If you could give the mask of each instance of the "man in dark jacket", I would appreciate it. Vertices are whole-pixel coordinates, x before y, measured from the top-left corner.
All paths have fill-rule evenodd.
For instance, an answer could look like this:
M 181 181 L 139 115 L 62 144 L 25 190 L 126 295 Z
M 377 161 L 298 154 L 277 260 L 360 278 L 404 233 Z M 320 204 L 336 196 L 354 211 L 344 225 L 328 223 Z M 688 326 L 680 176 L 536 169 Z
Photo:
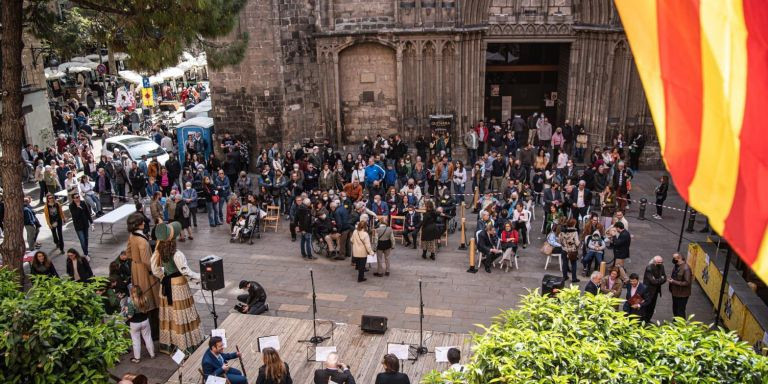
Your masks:
M 266 304 L 267 295 L 263 287 L 258 282 L 242 280 L 239 284 L 239 288 L 248 292 L 247 294 L 242 294 L 237 296 L 238 301 L 244 304 L 241 311 L 248 314 L 257 315 L 266 312 L 269 308 L 267 302 Z
M 72 220 L 73 226 L 80 242 L 84 257 L 88 260 L 90 259 L 88 252 L 88 244 L 89 228 L 93 220 L 91 214 L 90 208 L 82 202 L 79 194 L 74 194 L 72 203 L 69 206 L 69 210 Z
M 140 169 L 135 161 L 131 165 L 131 169 L 129 172 L 129 180 L 133 195 L 138 195 L 142 197 L 146 197 L 146 176 L 144 172 Z
M 305 198 L 297 208 L 296 216 L 297 228 L 300 233 L 301 239 L 300 245 L 301 249 L 302 257 L 308 259 L 317 259 L 312 254 L 311 244 L 312 242 L 312 216 L 310 208 L 311 202 L 309 198 Z
M 350 372 L 349 367 L 345 364 L 338 362 L 338 356 L 336 352 L 332 352 L 326 357 L 324 369 L 315 370 L 314 375 L 314 384 L 326 384 L 331 382 L 339 384 L 355 384 L 355 380 L 353 376 Z
M 483 256 L 483 264 L 486 272 L 491 274 L 491 266 L 495 259 L 502 255 L 503 251 L 497 247 L 498 241 L 495 228 L 492 224 L 487 224 L 485 230 L 478 231 L 477 238 L 478 249 Z
M 612 243 L 614 253 L 614 257 L 617 265 L 623 267 L 624 260 L 630 257 L 630 252 L 629 252 L 631 241 L 631 237 L 629 232 L 624 228 L 624 224 L 621 222 L 615 222 L 614 227 L 617 231 L 617 235 L 613 238 Z
M 674 253 L 672 257 L 674 265 L 675 265 L 668 281 L 673 303 L 673 316 L 686 318 L 686 310 L 687 302 L 691 294 L 692 274 L 691 270 L 687 263 L 685 258 L 682 254 Z
M 174 183 L 178 185 L 179 183 L 179 177 L 181 173 L 181 165 L 177 158 L 176 152 L 175 151 L 171 153 L 169 158 L 164 165 L 167 170 L 170 183 L 173 185 Z
M 421 223 L 421 214 L 415 210 L 415 205 L 408 205 L 407 209 L 407 213 L 405 214 L 403 228 L 403 235 L 406 247 L 413 245 L 413 249 L 416 249 L 418 243 L 417 239 L 418 233 Z
M 662 257 L 657 255 L 652 260 L 647 266 L 644 273 L 643 282 L 647 289 L 648 293 L 648 301 L 643 318 L 646 323 L 650 323 L 652 317 L 654 313 L 658 297 L 661 297 L 661 286 L 667 282 L 667 277 L 664 269 Z
M 346 208 L 338 201 L 334 201 L 330 203 L 330 208 L 333 219 L 340 234 L 339 241 L 339 251 L 335 259 L 342 260 L 351 255 L 346 254 L 348 249 L 347 245 L 352 228 L 349 222 L 349 214 Z
M 527 128 L 525 120 L 522 119 L 521 115 L 515 115 L 511 123 L 511 127 L 515 134 L 515 138 L 517 139 L 518 143 L 522 145 L 527 144 L 528 140 L 527 133 Z
M 602 273 L 599 271 L 593 271 L 590 277 L 590 281 L 585 285 L 584 292 L 590 293 L 593 295 L 597 295 L 600 290 L 599 289 L 602 279 Z
M 623 310 L 629 314 L 639 316 L 640 318 L 644 318 L 648 303 L 649 304 L 647 287 L 639 281 L 639 277 L 635 272 L 629 275 L 629 281 L 626 285 L 626 300 L 623 306 Z

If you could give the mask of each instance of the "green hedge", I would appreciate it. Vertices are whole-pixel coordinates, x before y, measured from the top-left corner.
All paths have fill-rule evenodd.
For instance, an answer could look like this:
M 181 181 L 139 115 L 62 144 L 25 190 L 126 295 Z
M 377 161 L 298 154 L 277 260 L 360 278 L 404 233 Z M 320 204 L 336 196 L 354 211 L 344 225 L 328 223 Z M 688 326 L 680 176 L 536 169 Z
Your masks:
M 524 296 L 518 309 L 509 310 L 496 317 L 491 325 L 473 339 L 473 354 L 464 374 L 431 372 L 421 380 L 426 384 L 468 383 L 473 384 L 504 383 L 612 383 L 620 384 L 649 383 L 768 383 L 768 358 L 755 353 L 747 343 L 738 341 L 736 334 L 719 329 L 714 332 L 702 323 L 680 319 L 658 325 L 645 326 L 641 321 L 614 309 L 621 300 L 601 295 L 582 295 L 576 287 L 562 291 L 554 298 L 539 295 L 538 291 Z
M 97 284 L 80 284 L 67 279 L 32 277 L 32 287 L 28 292 L 22 292 L 13 272 L 0 267 L 0 383 L 107 383 L 109 378 L 108 369 L 114 366 L 131 345 L 127 326 L 119 319 L 106 316 L 101 299 L 95 292 Z

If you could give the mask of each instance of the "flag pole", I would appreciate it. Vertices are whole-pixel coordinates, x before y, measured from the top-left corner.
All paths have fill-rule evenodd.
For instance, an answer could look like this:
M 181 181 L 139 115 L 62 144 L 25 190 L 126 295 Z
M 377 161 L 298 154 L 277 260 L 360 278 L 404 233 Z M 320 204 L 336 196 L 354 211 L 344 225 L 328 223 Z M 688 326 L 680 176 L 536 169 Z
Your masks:
M 683 232 L 685 228 L 686 218 L 686 216 L 688 212 L 689 206 L 687 202 L 686 203 L 684 213 L 681 226 L 677 248 L 677 251 L 679 254 L 680 250 L 683 236 Z

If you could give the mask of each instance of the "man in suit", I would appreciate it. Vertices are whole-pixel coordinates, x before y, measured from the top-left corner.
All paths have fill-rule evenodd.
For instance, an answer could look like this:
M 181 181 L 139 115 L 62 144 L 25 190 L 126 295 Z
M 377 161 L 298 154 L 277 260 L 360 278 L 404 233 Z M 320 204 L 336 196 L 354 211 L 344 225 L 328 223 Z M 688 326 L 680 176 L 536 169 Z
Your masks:
M 564 201 L 562 191 L 561 193 L 559 183 L 553 182 L 551 187 L 544 191 L 544 200 L 545 212 L 548 212 L 550 204 L 554 204 L 559 207 Z
M 629 282 L 626 286 L 626 300 L 624 303 L 623 310 L 631 315 L 636 315 L 643 319 L 645 311 L 650 301 L 648 298 L 648 292 L 646 287 L 644 284 L 640 283 L 638 274 L 632 273 L 629 277 Z
M 622 222 L 617 222 L 613 225 L 616 230 L 617 234 L 613 237 L 612 242 L 614 253 L 615 265 L 623 268 L 626 259 L 630 257 L 630 251 L 631 237 L 629 233 Z
M 225 375 L 231 384 L 248 384 L 247 378 L 238 370 L 229 366 L 226 361 L 240 357 L 240 353 L 224 353 L 222 338 L 218 336 L 213 336 L 209 341 L 209 348 L 203 356 L 202 363 L 203 374 L 206 380 L 209 375 L 222 377 Z
M 331 381 L 337 384 L 355 384 L 355 380 L 352 374 L 351 374 L 347 365 L 342 363 L 338 363 L 338 354 L 334 352 L 327 355 L 324 369 L 315 370 L 314 375 L 314 384 L 327 384 Z
M 574 217 L 585 217 L 592 201 L 592 192 L 586 188 L 586 183 L 584 180 L 580 180 L 577 188 L 572 190 L 570 194 L 570 201 L 572 205 L 572 211 Z
M 406 247 L 412 245 L 415 250 L 417 246 L 417 239 L 418 233 L 421 223 L 421 214 L 415 211 L 415 206 L 411 205 L 408 205 L 407 212 L 405 216 L 404 223 L 403 234 Z
M 645 311 L 644 320 L 647 324 L 650 322 L 655 310 L 657 300 L 661 295 L 661 286 L 667 282 L 667 277 L 664 269 L 662 256 L 656 255 L 647 266 L 644 273 L 643 283 L 646 287 L 648 291 L 648 304 Z
M 600 285 L 603 277 L 601 271 L 595 271 L 591 273 L 590 281 L 585 285 L 584 292 L 590 293 L 593 295 L 598 295 Z
M 477 231 L 477 246 L 478 250 L 483 256 L 483 264 L 486 272 L 491 274 L 491 265 L 495 259 L 502 255 L 503 251 L 497 247 L 498 243 L 498 238 L 496 235 L 496 230 L 493 224 L 487 224 L 484 230 Z

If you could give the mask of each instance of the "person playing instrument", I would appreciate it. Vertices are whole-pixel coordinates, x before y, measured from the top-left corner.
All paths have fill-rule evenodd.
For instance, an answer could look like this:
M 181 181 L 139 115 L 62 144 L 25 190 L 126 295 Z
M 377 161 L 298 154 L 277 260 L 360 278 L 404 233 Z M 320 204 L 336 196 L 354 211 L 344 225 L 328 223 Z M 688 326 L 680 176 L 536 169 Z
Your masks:
M 317 369 L 314 373 L 314 384 L 326 384 L 332 381 L 338 384 L 355 384 L 356 382 L 347 365 L 338 362 L 338 354 L 335 352 L 330 352 L 326 358 L 324 369 Z
M 205 353 L 202 360 L 202 367 L 205 380 L 209 375 L 220 376 L 225 376 L 231 384 L 248 384 L 247 377 L 242 374 L 239 370 L 230 367 L 227 361 L 237 358 L 241 356 L 240 352 L 234 353 L 223 353 L 224 350 L 222 338 L 218 336 L 212 336 L 209 341 L 209 349 Z

